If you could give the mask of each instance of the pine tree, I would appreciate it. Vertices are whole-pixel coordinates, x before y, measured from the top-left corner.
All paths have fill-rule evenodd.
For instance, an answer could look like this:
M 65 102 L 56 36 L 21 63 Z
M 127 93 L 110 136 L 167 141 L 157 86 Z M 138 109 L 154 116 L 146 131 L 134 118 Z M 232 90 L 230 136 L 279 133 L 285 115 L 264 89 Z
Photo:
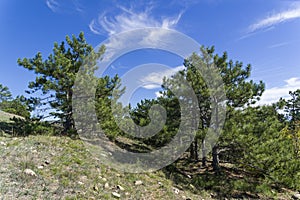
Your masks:
M 0 85 L 0 102 L 9 100 L 13 97 L 12 96 L 11 92 L 10 92 L 8 87 L 4 86 L 1 84 Z
M 300 187 L 299 181 L 300 173 L 299 175 L 300 164 L 299 160 L 295 157 L 291 140 L 285 133 L 287 129 L 283 128 L 285 124 L 281 122 L 278 116 L 278 112 L 275 106 L 262 106 L 258 107 L 249 107 L 242 111 L 238 111 L 234 114 L 234 118 L 226 127 L 228 131 L 231 130 L 235 132 L 234 137 L 231 142 L 235 144 L 236 149 L 231 149 L 231 155 L 239 158 L 233 162 L 238 166 L 249 172 L 259 178 L 259 180 L 265 184 L 270 185 L 282 186 L 297 189 Z
M 291 90 L 289 93 L 291 97 L 290 99 L 286 100 L 281 99 L 284 105 L 284 110 L 286 114 L 286 119 L 288 122 L 288 127 L 289 133 L 292 137 L 294 142 L 295 148 L 295 154 L 298 158 L 300 149 L 299 145 L 300 131 L 300 89 L 297 90 L 293 92 Z
M 124 108 L 122 104 L 118 100 L 121 95 L 125 92 L 125 88 L 121 88 L 120 81 L 119 77 L 117 75 L 111 79 L 108 75 L 103 78 L 97 79 L 97 87 L 95 97 L 95 108 L 97 117 L 101 128 L 109 139 L 114 140 L 118 134 L 119 135 L 123 134 L 116 121 L 122 121 L 123 115 L 124 112 L 119 112 L 123 110 L 125 111 L 126 107 Z M 118 112 L 114 113 L 112 109 L 112 103 L 114 107 Z
M 212 91 L 212 89 L 207 86 L 207 81 L 215 80 L 214 78 L 204 77 L 202 75 L 207 73 L 213 77 L 213 73 L 209 74 L 209 70 L 214 70 L 208 67 L 211 65 L 217 68 L 219 74 L 222 78 L 226 95 L 226 99 L 227 111 L 226 118 L 229 119 L 233 111 L 238 108 L 240 109 L 245 106 L 253 104 L 258 100 L 264 90 L 264 85 L 261 80 L 259 83 L 254 83 L 252 80 L 248 81 L 250 76 L 251 68 L 250 64 L 244 67 L 242 62 L 235 62 L 229 60 L 226 52 L 220 57 L 214 53 L 214 47 L 208 48 L 204 48 L 203 45 L 200 49 L 200 54 L 195 53 L 185 60 L 184 64 L 185 68 L 184 70 L 180 72 L 192 86 L 197 96 L 200 110 L 200 118 L 199 133 L 201 133 L 198 138 L 202 138 L 202 143 L 206 141 L 203 141 L 205 130 L 215 122 L 214 126 L 218 126 L 218 121 L 221 119 L 211 119 L 211 113 L 221 111 L 219 106 L 223 98 L 218 98 L 218 95 L 213 95 L 221 93 L 218 91 Z M 219 171 L 219 153 L 222 141 L 219 141 L 212 149 L 213 167 L 215 171 Z M 230 133 L 224 131 L 221 138 L 226 141 L 226 137 L 230 137 Z M 199 69 L 207 69 L 206 73 L 196 71 Z M 192 146 L 195 152 L 199 150 Z M 193 145 L 198 147 L 197 141 Z M 203 163 L 205 166 L 205 156 L 203 159 Z M 210 109 L 215 106 L 214 110 Z M 169 86 L 171 83 L 169 79 Z M 202 152 L 206 150 L 203 148 Z M 213 82 L 208 84 L 214 84 Z M 200 67 L 204 65 L 205 67 Z M 214 106 L 212 106 L 213 102 Z
M 44 97 L 32 97 L 30 100 L 35 106 L 40 105 L 46 105 L 55 110 L 50 113 L 52 116 L 57 117 L 62 121 L 65 133 L 71 130 L 74 130 L 74 123 L 72 105 L 73 87 L 77 72 L 87 57 L 93 58 L 95 60 L 99 59 L 104 52 L 104 47 L 99 48 L 98 52 L 94 52 L 92 46 L 87 43 L 82 31 L 77 39 L 73 34 L 72 38 L 66 35 L 66 42 L 54 43 L 53 53 L 49 55 L 47 59 L 44 60 L 41 53 L 37 53 L 35 57 L 30 59 L 25 58 L 23 59 L 18 59 L 18 64 L 29 70 L 34 72 L 37 76 L 35 80 L 29 83 L 29 91 L 26 91 L 31 94 L 40 91 Z

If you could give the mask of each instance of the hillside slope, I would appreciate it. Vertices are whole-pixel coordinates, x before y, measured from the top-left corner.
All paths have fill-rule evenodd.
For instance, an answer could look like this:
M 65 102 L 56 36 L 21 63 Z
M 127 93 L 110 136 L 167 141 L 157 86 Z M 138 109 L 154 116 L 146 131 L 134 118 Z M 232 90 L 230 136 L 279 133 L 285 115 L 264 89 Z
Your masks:
M 205 192 L 198 192 L 195 194 L 190 190 L 183 190 L 180 186 L 176 186 L 162 171 L 144 174 L 128 174 L 120 173 L 102 164 L 86 150 L 81 140 L 74 140 L 67 137 L 37 136 L 28 136 L 30 137 L 18 138 L 0 137 L 0 153 L 2 157 L 0 167 L 0 195 L 1 199 L 116 199 L 198 199 L 210 199 L 210 195 Z
M 254 192 L 253 187 L 260 187 L 260 183 L 256 177 L 234 167 L 227 163 L 221 163 L 223 171 L 221 175 L 215 175 L 212 169 L 201 167 L 201 163 L 197 162 L 190 162 L 186 159 L 180 159 L 175 164 L 156 172 L 139 174 L 121 173 L 101 163 L 99 159 L 91 154 L 80 139 L 73 139 L 69 137 L 50 136 L 42 135 L 23 137 L 12 137 L 8 134 L 3 134 L 0 138 L 0 199 L 143 199 L 147 200 L 162 199 L 196 199 L 194 200 L 204 199 L 291 199 L 296 192 L 285 189 L 278 190 L 274 189 L 267 193 L 262 190 Z M 2 120 L 9 121 L 10 114 L 2 113 Z
M 8 113 L 1 110 L 0 111 L 0 122 L 10 122 L 11 120 L 10 119 L 14 117 L 18 118 L 22 118 L 24 117 L 20 117 L 20 116 Z

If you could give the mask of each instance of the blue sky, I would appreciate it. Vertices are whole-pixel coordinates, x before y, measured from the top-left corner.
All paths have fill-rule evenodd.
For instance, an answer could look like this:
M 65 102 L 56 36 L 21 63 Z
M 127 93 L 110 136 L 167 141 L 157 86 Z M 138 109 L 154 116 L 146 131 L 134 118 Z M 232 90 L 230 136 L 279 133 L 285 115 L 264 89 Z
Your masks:
M 294 90 L 300 87 L 300 1 L 276 0 L 272 1 L 250 0 L 197 0 L 149 1 L 124 1 L 108 0 L 94 1 L 72 0 L 34 0 L 30 1 L 2 0 L 0 4 L 0 83 L 9 87 L 14 96 L 25 93 L 29 81 L 34 79 L 34 74 L 17 65 L 17 58 L 30 58 L 40 51 L 46 58 L 51 52 L 55 41 L 59 42 L 64 40 L 66 35 L 78 35 L 80 31 L 84 31 L 86 39 L 91 45 L 96 46 L 112 35 L 137 28 L 150 27 L 158 27 L 177 30 L 187 35 L 203 45 L 208 46 L 214 45 L 218 54 L 227 51 L 231 59 L 241 61 L 245 64 L 251 63 L 252 67 L 252 77 L 255 81 L 262 80 L 266 83 L 266 90 L 261 103 L 268 103 L 276 101 L 282 96 L 287 96 L 289 90 Z M 133 52 L 115 61 L 107 74 L 117 73 L 122 74 L 138 65 L 151 62 L 160 63 L 170 66 L 174 70 L 166 70 L 145 74 L 142 80 L 151 80 L 158 83 L 161 76 L 171 74 L 182 66 L 182 59 L 168 53 L 154 50 L 141 51 Z M 149 85 L 136 94 L 136 98 L 145 97 L 146 91 L 154 97 L 159 88 Z

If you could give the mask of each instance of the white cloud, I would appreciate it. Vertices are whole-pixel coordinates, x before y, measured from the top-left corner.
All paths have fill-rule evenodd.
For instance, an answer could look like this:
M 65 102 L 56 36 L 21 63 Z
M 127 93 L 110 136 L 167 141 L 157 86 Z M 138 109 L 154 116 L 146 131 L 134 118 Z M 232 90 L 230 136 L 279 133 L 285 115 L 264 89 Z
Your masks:
M 158 47 L 171 49 L 174 45 L 170 47 L 170 41 L 177 41 L 173 38 L 178 36 L 169 31 L 175 29 L 182 15 L 183 11 L 172 17 L 160 17 L 158 18 L 153 16 L 153 7 L 148 6 L 145 10 L 135 9 L 132 7 L 128 9 L 118 5 L 118 10 L 117 14 L 108 11 L 104 12 L 98 16 L 98 19 L 93 19 L 89 25 L 90 30 L 95 34 L 101 34 L 110 36 L 104 44 L 106 47 L 106 51 L 102 61 L 106 62 L 111 61 L 117 54 L 128 49 L 133 48 L 137 49 L 142 48 L 156 48 Z M 167 47 L 163 44 L 169 45 Z
M 248 27 L 249 32 L 254 32 L 258 30 L 263 30 L 261 29 L 269 28 L 278 24 L 283 23 L 289 20 L 300 18 L 300 4 L 293 4 L 293 8 L 288 9 L 288 10 L 273 14 L 262 19 L 253 24 Z
M 100 32 L 95 28 L 98 28 L 94 25 L 96 24 L 95 20 L 92 20 L 89 25 L 89 29 L 95 34 L 100 34 Z
M 276 48 L 288 45 L 291 43 L 289 42 L 283 42 L 275 44 L 274 44 L 268 47 L 269 48 Z
M 51 11 L 56 12 L 58 8 L 59 4 L 54 0 L 46 0 L 46 4 L 50 10 L 53 10 Z
M 139 80 L 143 88 L 148 89 L 153 89 L 160 88 L 163 83 L 163 78 L 165 77 L 169 78 L 177 72 L 184 69 L 184 66 L 180 66 L 170 69 L 158 72 L 153 72 L 149 74 L 148 75 L 143 77 Z
M 132 9 L 128 9 L 124 7 L 119 7 L 121 12 L 118 15 L 110 16 L 105 12 L 98 16 L 98 18 L 96 21 L 95 19 L 90 22 L 89 27 L 92 32 L 96 34 L 100 34 L 104 32 L 109 35 L 113 35 L 114 34 L 141 28 L 155 28 L 174 29 L 178 23 L 182 15 L 182 11 L 174 17 L 163 17 L 160 19 L 154 18 L 151 14 L 152 8 L 148 7 L 143 11 L 136 11 Z
M 47 6 L 51 11 L 56 13 L 57 12 L 72 13 L 75 11 L 80 12 L 84 12 L 82 5 L 79 2 L 79 0 L 66 0 L 62 1 L 54 0 L 46 0 L 46 4 Z
M 153 84 L 149 83 L 148 85 L 146 82 L 146 85 L 143 85 L 143 88 L 148 89 L 154 89 L 162 87 L 161 86 L 161 84 Z
M 277 102 L 281 97 L 284 98 L 289 98 L 289 91 L 294 91 L 298 89 L 300 89 L 300 78 L 298 77 L 294 77 L 284 81 L 287 82 L 285 83 L 287 84 L 281 87 L 274 87 L 266 90 L 263 94 L 261 100 L 257 103 L 260 105 L 271 104 Z

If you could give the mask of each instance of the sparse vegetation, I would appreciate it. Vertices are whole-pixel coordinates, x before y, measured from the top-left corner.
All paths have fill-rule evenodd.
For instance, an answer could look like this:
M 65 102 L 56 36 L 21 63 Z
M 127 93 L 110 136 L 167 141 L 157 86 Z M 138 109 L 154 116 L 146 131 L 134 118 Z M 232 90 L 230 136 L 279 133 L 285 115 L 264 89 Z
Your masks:
M 173 163 L 156 172 L 139 174 L 121 173 L 111 168 L 104 163 L 87 149 L 77 133 L 73 118 L 72 99 L 75 76 L 86 56 L 92 56 L 93 63 L 102 56 L 106 47 L 101 47 L 97 53 L 87 43 L 82 32 L 78 38 L 66 36 L 66 43 L 54 44 L 54 51 L 45 61 L 39 52 L 33 59 L 19 59 L 18 64 L 38 74 L 35 81 L 29 83 L 29 96 L 12 99 L 8 88 L 0 85 L 0 108 L 7 112 L 0 111 L 0 152 L 2 156 L 0 168 L 0 197 L 7 199 L 145 199 L 215 199 L 233 198 L 287 199 L 300 189 L 299 132 L 300 128 L 300 91 L 290 92 L 291 100 L 280 100 L 276 104 L 264 106 L 255 105 L 264 91 L 264 84 L 261 80 L 257 83 L 251 80 L 251 66 L 229 60 L 226 52 L 221 56 L 214 53 L 214 48 L 200 48 L 200 54 L 195 53 L 184 61 L 184 68 L 171 77 L 164 79 L 163 89 L 159 98 L 143 100 L 136 106 L 117 104 L 118 114 L 112 113 L 111 103 L 117 101 L 127 87 L 122 87 L 119 76 L 99 78 L 94 77 L 94 68 L 87 73 L 97 87 L 95 95 L 95 108 L 100 126 L 111 142 L 126 150 L 139 153 L 150 152 L 160 148 L 171 141 L 176 134 L 182 121 L 199 123 L 198 129 L 192 131 L 196 135 L 186 152 Z M 200 157 L 205 150 L 200 145 L 206 142 L 205 136 L 211 125 L 219 129 L 218 121 L 211 121 L 213 111 L 210 102 L 226 105 L 226 120 L 220 138 L 210 154 Z M 190 100 L 183 96 L 175 96 L 170 87 L 179 84 L 177 76 L 182 75 L 189 83 L 197 95 L 198 105 L 189 108 L 193 110 L 200 109 L 200 115 L 182 119 L 179 101 L 190 104 Z M 223 82 L 227 99 L 224 103 L 221 99 L 211 97 L 210 93 L 219 91 L 212 91 L 196 68 L 200 65 L 208 65 L 210 62 L 217 66 Z M 156 104 L 166 107 L 167 117 L 166 123 L 157 135 L 146 138 L 133 136 L 116 125 L 115 117 L 126 130 L 139 132 L 150 123 L 159 116 L 157 112 L 150 113 L 150 107 Z M 44 116 L 32 117 L 29 113 L 39 105 L 48 105 L 56 111 L 49 114 L 56 117 L 54 121 L 43 121 Z M 49 95 L 46 99 L 30 95 L 36 91 Z M 130 118 L 139 126 L 128 126 Z M 112 95 L 115 88 L 117 96 Z

